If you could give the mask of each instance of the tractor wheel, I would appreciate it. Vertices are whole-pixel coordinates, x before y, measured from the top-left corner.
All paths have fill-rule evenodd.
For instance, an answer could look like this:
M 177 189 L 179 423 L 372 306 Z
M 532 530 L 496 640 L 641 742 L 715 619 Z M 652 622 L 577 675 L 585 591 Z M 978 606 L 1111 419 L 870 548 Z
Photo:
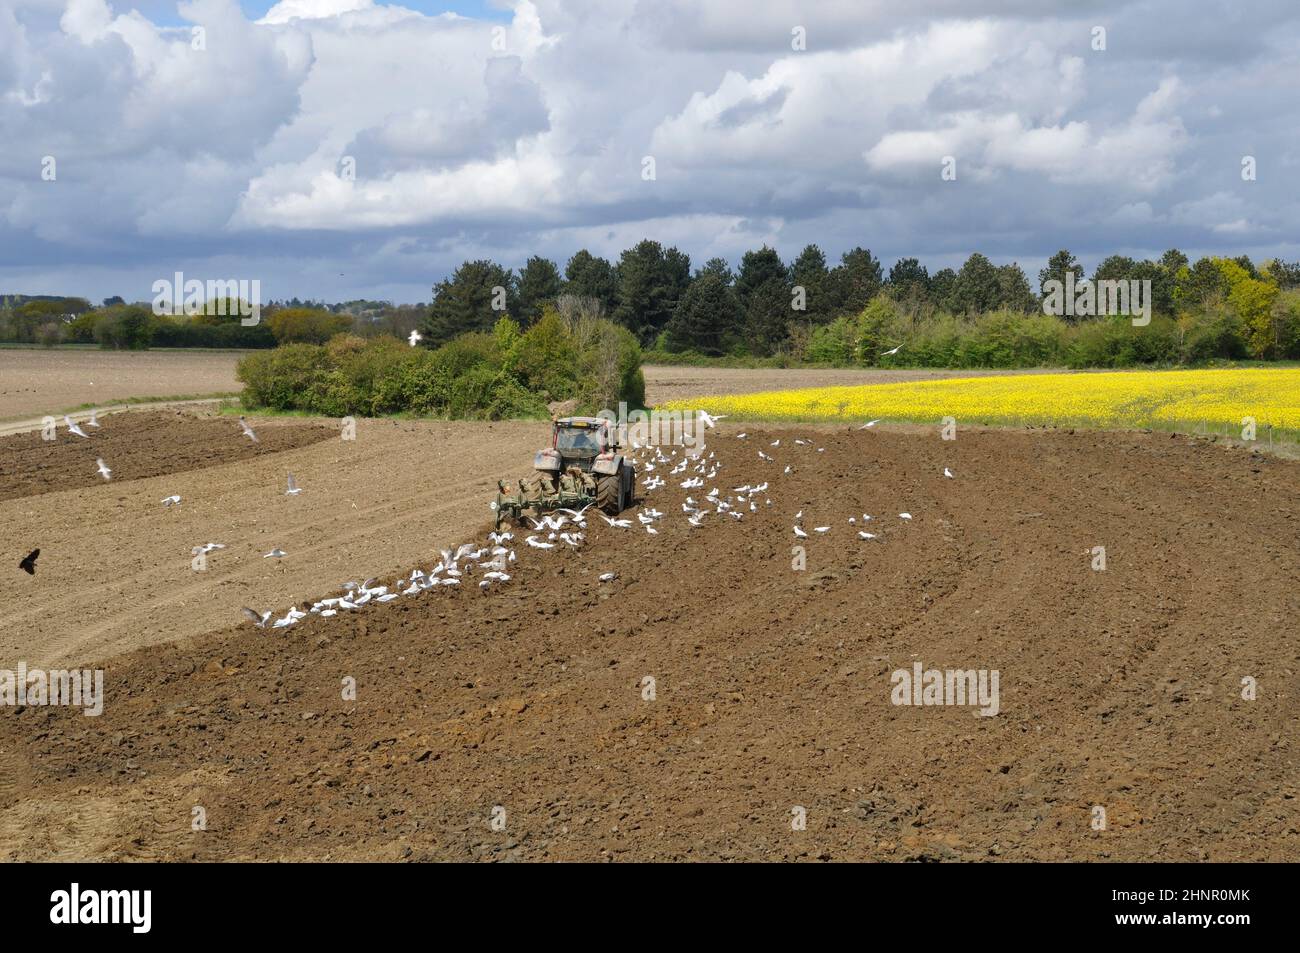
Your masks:
M 620 476 L 616 474 L 599 477 L 597 481 L 596 498 L 596 504 L 599 509 L 611 516 L 616 515 L 621 511 L 621 483 Z

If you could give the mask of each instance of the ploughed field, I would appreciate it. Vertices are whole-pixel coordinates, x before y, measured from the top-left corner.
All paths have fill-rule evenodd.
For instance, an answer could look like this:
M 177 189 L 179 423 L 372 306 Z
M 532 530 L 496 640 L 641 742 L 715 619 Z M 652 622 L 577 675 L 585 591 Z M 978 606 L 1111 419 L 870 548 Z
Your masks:
M 641 453 L 639 506 L 617 527 L 588 511 L 578 547 L 531 528 L 514 530 L 507 580 L 478 585 L 486 574 L 464 560 L 461 581 L 272 630 L 240 621 L 242 604 L 281 617 L 369 576 L 388 586 L 440 561 L 439 549 L 487 540 L 494 479 L 522 476 L 545 426 L 360 422 L 356 441 L 271 444 L 272 432 L 312 424 L 252 420 L 262 438 L 255 454 L 177 473 L 65 488 L 0 501 L 7 553 L 44 545 L 35 577 L 11 570 L 0 669 L 51 663 L 105 669 L 102 715 L 62 707 L 0 706 L 0 856 L 5 859 L 960 860 L 1300 860 L 1296 713 L 1300 670 L 1300 463 L 1171 434 L 963 430 L 946 442 L 934 430 L 722 424 L 683 472 L 681 447 Z M 971 704 L 899 704 L 898 675 L 920 669 L 997 672 L 996 715 Z M 146 453 L 188 423 L 160 415 L 138 445 Z M 203 573 L 191 570 L 189 545 L 224 542 Z M 48 464 L 86 450 L 61 432 Z M 131 444 L 124 439 L 114 454 L 127 471 Z M 284 495 L 287 470 L 305 489 Z M 692 525 L 682 504 L 709 512 Z M 0 442 L 6 470 L 19 452 Z

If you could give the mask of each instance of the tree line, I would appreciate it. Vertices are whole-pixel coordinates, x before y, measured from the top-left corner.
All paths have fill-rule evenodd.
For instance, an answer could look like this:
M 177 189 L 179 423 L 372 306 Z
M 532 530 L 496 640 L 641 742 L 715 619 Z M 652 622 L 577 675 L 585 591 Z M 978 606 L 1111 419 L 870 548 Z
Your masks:
M 1194 263 L 1175 248 L 1153 261 L 1113 255 L 1102 260 L 1090 277 L 1069 250 L 1057 251 L 1039 273 L 1037 291 L 1018 264 L 995 265 L 985 254 L 973 253 L 959 269 L 944 268 L 932 273 L 914 257 L 901 258 L 888 268 L 868 248 L 853 248 L 832 265 L 818 245 L 808 245 L 788 264 L 769 246 L 746 252 L 735 270 L 724 258 L 712 258 L 693 272 L 688 254 L 646 239 L 622 253 L 616 263 L 581 249 L 562 268 L 543 256 L 532 256 L 517 273 L 491 260 L 467 261 L 433 288 L 433 300 L 421 329 L 429 346 L 436 346 L 465 332 L 488 330 L 504 312 L 525 327 L 540 317 L 546 307 L 569 297 L 628 328 L 645 348 L 658 355 L 742 356 L 765 357 L 784 353 L 803 360 L 827 327 L 840 320 L 860 316 L 872 302 L 882 298 L 913 325 L 947 315 L 970 321 L 987 313 L 1041 314 L 1046 285 L 1072 271 L 1076 280 L 1150 280 L 1153 312 L 1169 317 L 1227 299 L 1239 290 L 1239 275 L 1275 293 L 1300 286 L 1300 263 L 1270 262 L 1259 268 L 1248 258 L 1202 258 Z M 1065 316 L 1066 325 L 1089 319 Z

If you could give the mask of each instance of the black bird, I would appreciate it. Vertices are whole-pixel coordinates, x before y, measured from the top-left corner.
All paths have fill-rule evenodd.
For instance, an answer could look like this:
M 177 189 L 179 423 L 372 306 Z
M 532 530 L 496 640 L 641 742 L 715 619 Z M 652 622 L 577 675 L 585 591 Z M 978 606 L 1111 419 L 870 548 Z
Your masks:
M 22 560 L 19 565 L 21 569 L 25 571 L 30 575 L 35 575 L 36 561 L 40 553 L 40 549 L 38 547 Z

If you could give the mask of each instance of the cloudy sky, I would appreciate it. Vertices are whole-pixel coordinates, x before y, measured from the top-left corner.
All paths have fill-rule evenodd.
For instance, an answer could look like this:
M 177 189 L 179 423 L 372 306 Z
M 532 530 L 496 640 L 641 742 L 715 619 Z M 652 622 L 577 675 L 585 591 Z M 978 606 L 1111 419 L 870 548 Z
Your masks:
M 1151 257 L 1174 245 L 1188 252 L 1300 259 L 1300 4 L 1287 0 L 1184 3 L 1180 0 L 889 0 L 549 0 L 382 3 L 377 0 L 113 0 L 0 0 L 0 293 L 62 293 L 147 299 L 158 277 L 261 278 L 264 298 L 429 300 L 430 286 L 466 258 L 490 257 L 515 268 L 536 252 L 563 263 L 580 246 L 609 257 L 646 236 L 682 248 L 698 264 L 769 243 L 788 259 L 814 241 L 833 259 L 858 244 L 886 259 L 915 254 L 934 271 L 977 250 L 1034 274 L 1051 252 L 1067 246 L 1089 266 L 1113 251 Z M 1243 180 L 1243 156 L 1254 156 L 1256 180 Z M 954 159 L 956 180 L 942 179 L 944 156 Z

